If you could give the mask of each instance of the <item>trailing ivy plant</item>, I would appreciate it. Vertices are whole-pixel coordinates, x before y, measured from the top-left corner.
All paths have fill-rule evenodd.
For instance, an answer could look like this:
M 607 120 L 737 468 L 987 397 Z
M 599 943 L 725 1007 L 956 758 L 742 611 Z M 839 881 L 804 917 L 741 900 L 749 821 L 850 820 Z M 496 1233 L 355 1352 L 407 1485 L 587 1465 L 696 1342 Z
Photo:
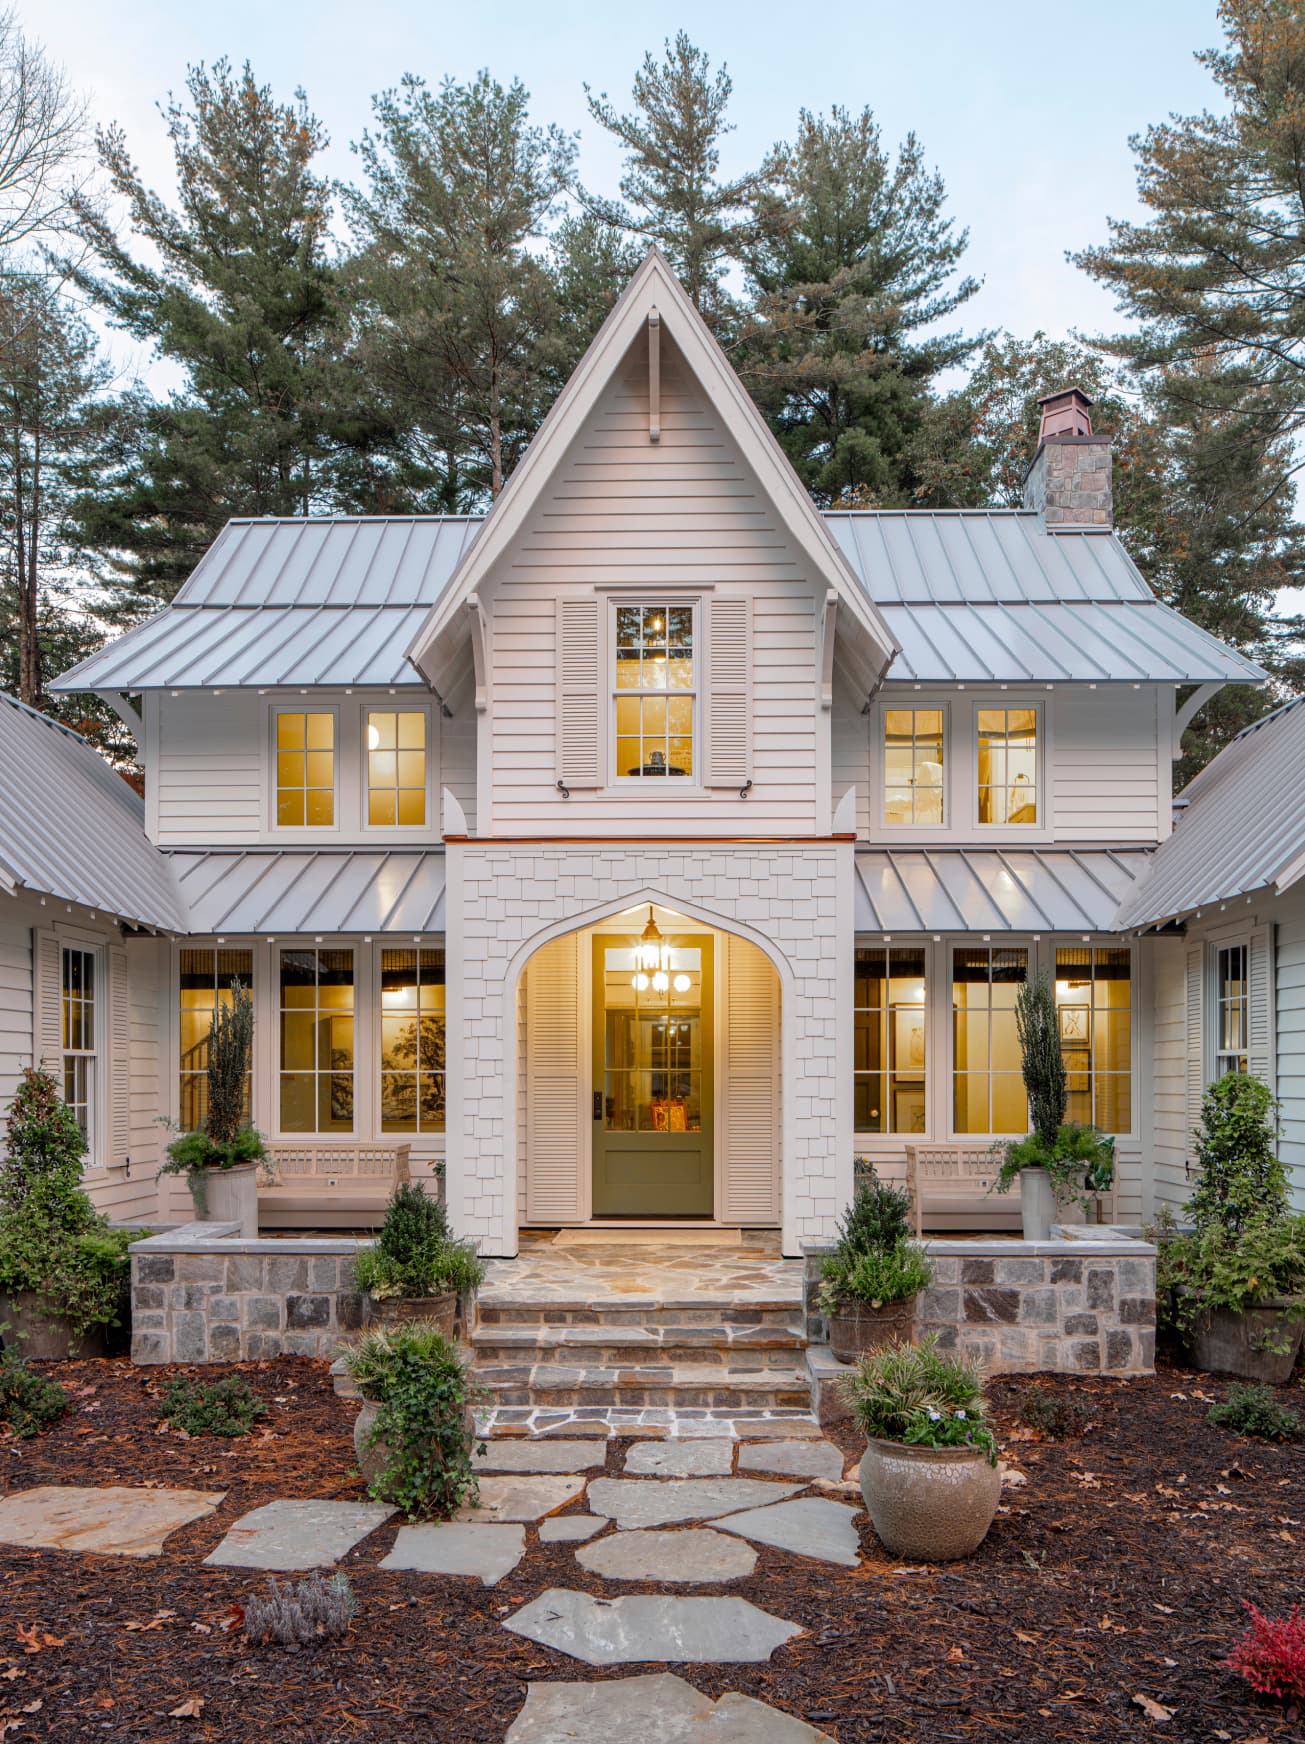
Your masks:
M 115 1230 L 93 1204 L 80 1181 L 86 1142 L 73 1114 L 59 1094 L 55 1079 L 42 1068 L 27 1068 L 8 1108 L 6 1158 L 0 1169 L 0 1294 L 32 1296 L 37 1313 L 62 1324 L 77 1341 L 96 1329 L 119 1323 L 129 1271 L 130 1242 L 149 1232 Z
M 252 993 L 244 983 L 234 977 L 230 983 L 229 1002 L 215 1010 L 210 1031 L 207 1064 L 207 1113 L 204 1128 L 180 1135 L 170 1143 L 157 1175 L 186 1175 L 198 1218 L 207 1217 L 207 1170 L 229 1170 L 239 1165 L 264 1161 L 267 1154 L 263 1138 L 244 1116 L 245 1088 L 252 1048 L 254 1013 Z
M 213 1382 L 193 1381 L 178 1377 L 169 1383 L 160 1405 L 160 1418 L 191 1436 L 212 1435 L 226 1437 L 244 1436 L 267 1411 L 266 1402 L 239 1375 L 230 1375 Z
M 398 1505 L 408 1518 L 448 1518 L 458 1507 L 478 1494 L 472 1463 L 474 1436 L 470 1411 L 475 1396 L 468 1367 L 457 1350 L 432 1323 L 415 1322 L 390 1330 L 371 1333 L 341 1352 L 345 1367 L 363 1399 L 377 1405 L 376 1418 L 365 1445 L 382 1450 L 386 1463 L 368 1487 L 372 1497 Z

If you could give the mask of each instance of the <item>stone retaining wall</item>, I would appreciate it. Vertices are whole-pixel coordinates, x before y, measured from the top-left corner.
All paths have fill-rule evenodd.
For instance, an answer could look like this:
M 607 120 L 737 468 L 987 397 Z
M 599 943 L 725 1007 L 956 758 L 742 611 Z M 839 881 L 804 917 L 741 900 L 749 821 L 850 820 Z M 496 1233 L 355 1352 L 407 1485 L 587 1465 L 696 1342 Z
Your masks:
M 321 1358 L 332 1357 L 343 1337 L 362 1329 L 364 1300 L 352 1285 L 352 1259 L 361 1243 L 353 1237 L 239 1240 L 237 1224 L 197 1223 L 139 1241 L 131 1246 L 132 1360 L 138 1364 L 226 1362 L 269 1358 L 284 1354 Z

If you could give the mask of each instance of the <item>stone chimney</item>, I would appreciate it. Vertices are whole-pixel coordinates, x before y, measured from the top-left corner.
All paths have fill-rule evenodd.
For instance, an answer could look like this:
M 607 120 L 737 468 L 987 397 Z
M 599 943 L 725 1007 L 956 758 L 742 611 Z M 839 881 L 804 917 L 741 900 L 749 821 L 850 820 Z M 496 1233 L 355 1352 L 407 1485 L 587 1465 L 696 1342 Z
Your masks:
M 1092 401 L 1079 387 L 1073 386 L 1039 400 L 1040 417 L 1039 444 L 1025 477 L 1023 492 L 1024 507 L 1040 511 L 1049 531 L 1110 530 L 1112 521 L 1111 438 L 1093 434 L 1090 412 Z

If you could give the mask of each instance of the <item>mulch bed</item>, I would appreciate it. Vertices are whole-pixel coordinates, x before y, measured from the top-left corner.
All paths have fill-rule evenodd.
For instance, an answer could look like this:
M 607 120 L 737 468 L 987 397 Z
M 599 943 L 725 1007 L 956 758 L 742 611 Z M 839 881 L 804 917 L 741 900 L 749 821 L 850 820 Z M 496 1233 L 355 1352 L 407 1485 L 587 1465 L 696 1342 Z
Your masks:
M 951 1740 L 1299 1740 L 1305 1717 L 1255 1695 L 1220 1664 L 1243 1629 L 1243 1599 L 1276 1613 L 1305 1598 L 1305 1449 L 1242 1441 L 1204 1422 L 1220 1382 L 1172 1370 L 1139 1381 L 1002 1380 L 991 1387 L 1007 1460 L 1026 1473 L 978 1554 L 964 1564 L 924 1571 L 901 1569 L 885 1557 L 863 1515 L 864 1567 L 842 1571 L 760 1546 L 756 1574 L 719 1590 L 743 1596 L 809 1631 L 764 1665 L 672 1668 L 712 1696 L 739 1689 L 827 1729 L 842 1744 L 945 1744 Z M 500 1744 L 532 1680 L 592 1680 L 662 1667 L 591 1668 L 504 1631 L 502 1618 L 552 1584 L 604 1594 L 655 1589 L 604 1583 L 580 1570 L 570 1547 L 529 1544 L 525 1561 L 498 1586 L 376 1570 L 398 1523 L 369 1538 L 346 1562 L 360 1611 L 344 1640 L 296 1651 L 251 1647 L 224 1625 L 231 1603 L 262 1586 L 265 1576 L 199 1566 L 235 1518 L 275 1496 L 361 1497 L 349 1437 L 355 1406 L 334 1396 L 323 1364 L 288 1360 L 239 1366 L 271 1410 L 244 1440 L 189 1439 L 158 1424 L 156 1397 L 176 1369 L 135 1370 L 124 1361 L 64 1365 L 58 1377 L 76 1393 L 74 1413 L 35 1442 L 0 1441 L 0 1485 L 10 1491 L 45 1483 L 155 1484 L 227 1491 L 219 1513 L 172 1536 L 165 1557 L 145 1560 L 0 1549 L 0 1739 L 155 1741 L 332 1744 Z M 1020 1397 L 1037 1386 L 1073 1392 L 1093 1405 L 1086 1433 L 1060 1442 L 1019 1430 Z M 1158 1722 L 1133 1701 L 1140 1694 L 1174 1712 Z M 625 1444 L 609 1444 L 608 1472 L 619 1473 Z M 1305 1407 L 1300 1387 L 1282 1393 Z

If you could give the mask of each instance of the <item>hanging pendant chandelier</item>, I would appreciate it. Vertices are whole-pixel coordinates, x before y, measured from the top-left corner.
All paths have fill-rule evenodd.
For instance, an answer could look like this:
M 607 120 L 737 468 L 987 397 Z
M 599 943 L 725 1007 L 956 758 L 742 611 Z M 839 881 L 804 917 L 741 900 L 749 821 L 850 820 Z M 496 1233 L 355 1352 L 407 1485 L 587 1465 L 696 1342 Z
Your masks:
M 669 986 L 670 947 L 655 922 L 652 905 L 650 903 L 648 920 L 634 953 L 637 970 L 631 982 L 636 991 L 645 992 L 651 984 L 655 991 L 664 992 Z

